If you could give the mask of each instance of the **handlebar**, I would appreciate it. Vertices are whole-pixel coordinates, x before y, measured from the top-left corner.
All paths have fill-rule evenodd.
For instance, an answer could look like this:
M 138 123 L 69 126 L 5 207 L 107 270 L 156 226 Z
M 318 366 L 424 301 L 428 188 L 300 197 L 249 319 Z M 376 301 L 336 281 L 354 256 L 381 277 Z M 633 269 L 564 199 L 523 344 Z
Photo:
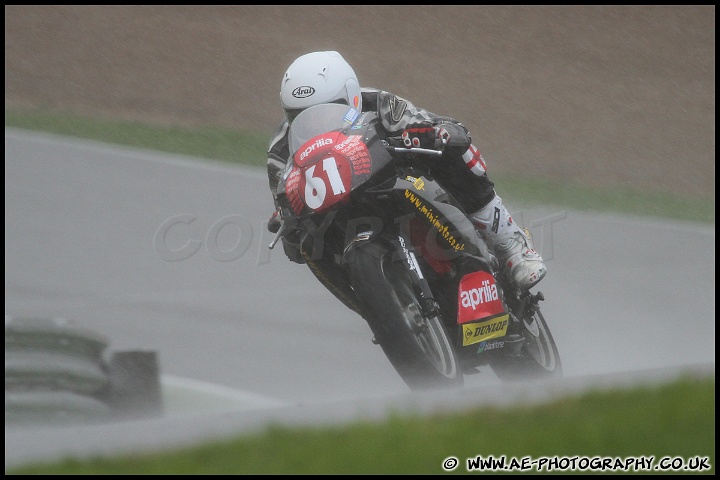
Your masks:
M 395 152 L 396 153 L 417 153 L 430 155 L 441 156 L 443 155 L 443 152 L 438 150 L 433 149 L 429 149 L 417 147 L 406 148 L 404 147 L 396 147 L 388 146 L 387 149 Z

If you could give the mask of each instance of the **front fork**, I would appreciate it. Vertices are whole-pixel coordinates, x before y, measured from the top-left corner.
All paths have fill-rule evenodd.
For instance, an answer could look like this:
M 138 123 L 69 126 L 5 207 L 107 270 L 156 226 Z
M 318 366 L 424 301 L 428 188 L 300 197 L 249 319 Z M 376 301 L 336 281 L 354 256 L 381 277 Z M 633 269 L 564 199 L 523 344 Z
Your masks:
M 425 318 L 432 318 L 439 315 L 439 306 L 433 295 L 427 280 L 423 275 L 419 265 L 415 254 L 415 250 L 407 235 L 400 231 L 392 242 L 401 260 L 407 269 L 416 292 L 419 296 L 422 313 Z

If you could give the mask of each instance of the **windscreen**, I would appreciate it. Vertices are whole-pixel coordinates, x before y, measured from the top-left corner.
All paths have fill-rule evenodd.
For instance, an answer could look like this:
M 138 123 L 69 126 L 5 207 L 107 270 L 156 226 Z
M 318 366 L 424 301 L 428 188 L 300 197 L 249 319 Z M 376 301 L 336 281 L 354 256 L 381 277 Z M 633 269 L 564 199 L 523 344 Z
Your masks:
M 346 105 L 334 104 L 321 104 L 306 109 L 298 115 L 292 123 L 289 130 L 289 147 L 291 156 L 304 144 L 309 140 L 323 133 L 337 130 L 345 128 L 351 125 L 358 118 L 358 111 L 355 109 Z

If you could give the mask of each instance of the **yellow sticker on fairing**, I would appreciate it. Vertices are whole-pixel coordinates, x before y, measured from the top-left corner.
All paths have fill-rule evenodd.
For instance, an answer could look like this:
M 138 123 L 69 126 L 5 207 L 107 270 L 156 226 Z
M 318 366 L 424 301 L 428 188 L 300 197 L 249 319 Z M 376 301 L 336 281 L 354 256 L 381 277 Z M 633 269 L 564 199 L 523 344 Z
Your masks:
M 506 335 L 508 325 L 509 315 L 507 314 L 484 322 L 464 324 L 462 326 L 463 342 L 463 346 L 472 345 L 487 340 L 501 337 Z
M 412 183 L 413 183 L 414 187 L 419 190 L 424 190 L 425 188 L 425 183 L 423 179 L 410 176 L 406 176 L 406 180 Z

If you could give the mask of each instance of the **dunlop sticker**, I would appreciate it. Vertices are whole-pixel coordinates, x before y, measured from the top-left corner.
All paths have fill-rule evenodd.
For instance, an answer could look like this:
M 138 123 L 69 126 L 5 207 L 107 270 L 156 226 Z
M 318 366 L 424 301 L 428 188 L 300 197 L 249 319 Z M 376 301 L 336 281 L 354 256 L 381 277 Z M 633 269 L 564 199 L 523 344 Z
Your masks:
M 490 320 L 478 323 L 462 324 L 463 346 L 467 346 L 491 339 L 502 337 L 506 335 L 508 325 L 509 315 L 506 314 Z

